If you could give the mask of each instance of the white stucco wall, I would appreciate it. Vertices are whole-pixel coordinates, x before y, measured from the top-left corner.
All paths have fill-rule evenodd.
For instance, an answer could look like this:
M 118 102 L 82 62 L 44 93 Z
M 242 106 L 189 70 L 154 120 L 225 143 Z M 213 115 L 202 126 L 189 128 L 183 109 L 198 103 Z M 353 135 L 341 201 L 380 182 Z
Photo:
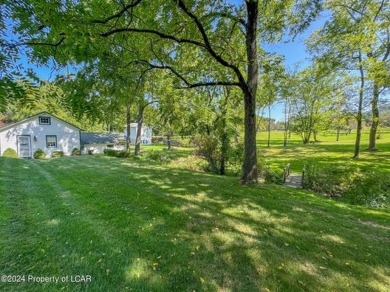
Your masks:
M 141 144 L 143 145 L 147 145 L 152 144 L 152 129 L 146 126 L 142 126 L 141 131 Z M 130 136 L 131 144 L 135 144 L 135 142 L 137 131 L 137 123 L 131 123 L 130 130 Z M 127 127 L 125 127 L 124 133 L 126 137 L 127 132 L 127 130 L 126 132 Z
M 88 151 L 91 150 L 93 151 L 92 154 L 99 154 L 103 153 L 106 148 L 107 148 L 115 150 L 125 150 L 125 147 L 121 145 L 114 145 L 114 147 L 109 148 L 108 145 L 109 144 L 84 144 L 83 147 L 82 154 L 88 154 Z
M 14 149 L 18 154 L 18 136 L 25 136 L 30 137 L 30 157 L 32 157 L 34 152 L 38 149 L 42 150 L 46 153 L 46 157 L 51 157 L 51 153 L 55 151 L 63 151 L 65 155 L 70 155 L 74 147 L 80 149 L 80 136 L 79 129 L 49 114 L 40 114 L 42 115 L 32 117 L 23 122 L 16 123 L 11 127 L 6 127 L 0 130 L 0 156 L 8 148 Z M 53 135 L 57 136 L 57 147 L 47 147 L 46 140 L 46 135 Z M 51 117 L 51 121 L 50 125 L 43 125 L 39 124 L 39 116 Z

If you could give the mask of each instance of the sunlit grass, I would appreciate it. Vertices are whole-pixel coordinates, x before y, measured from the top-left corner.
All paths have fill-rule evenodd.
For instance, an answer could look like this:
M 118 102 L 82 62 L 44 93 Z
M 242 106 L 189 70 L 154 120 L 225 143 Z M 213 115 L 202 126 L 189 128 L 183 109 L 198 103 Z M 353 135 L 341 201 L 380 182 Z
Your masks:
M 386 211 L 351 206 L 330 200 L 305 191 L 275 186 L 240 186 L 235 177 L 222 177 L 155 164 L 143 160 L 121 159 L 102 156 L 84 156 L 41 161 L 0 158 L 0 247 L 1 251 L 0 270 L 3 274 L 27 274 L 43 276 L 92 275 L 92 283 L 60 283 L 56 284 L 28 283 L 0 283 L 0 291 L 194 291 L 339 291 L 386 291 L 389 285 L 389 268 L 390 256 L 387 250 L 390 233 L 390 216 Z
M 263 132 L 258 134 L 258 145 L 260 152 L 264 154 L 267 162 L 274 167 L 282 168 L 290 162 L 292 171 L 297 172 L 301 172 L 305 162 L 309 159 L 313 159 L 324 165 L 342 165 L 346 163 L 368 170 L 375 171 L 390 172 L 390 132 L 383 132 L 377 142 L 378 152 L 367 152 L 368 144 L 369 131 L 365 130 L 361 139 L 360 156 L 358 160 L 352 159 L 354 152 L 354 145 L 356 137 L 354 131 L 348 135 L 340 135 L 340 139 L 337 143 L 335 135 L 319 135 L 318 139 L 320 142 L 304 145 L 297 134 L 292 134 L 287 147 L 283 147 L 283 132 L 271 132 L 271 147 L 267 147 L 267 133 Z

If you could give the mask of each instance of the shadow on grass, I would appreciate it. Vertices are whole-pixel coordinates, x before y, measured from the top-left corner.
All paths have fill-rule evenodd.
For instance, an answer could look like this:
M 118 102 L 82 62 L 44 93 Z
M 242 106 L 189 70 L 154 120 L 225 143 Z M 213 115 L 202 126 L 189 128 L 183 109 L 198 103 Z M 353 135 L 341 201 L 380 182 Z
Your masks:
M 314 160 L 323 165 L 351 164 L 369 171 L 390 172 L 390 165 L 388 162 L 390 159 L 390 143 L 385 143 L 381 145 L 382 151 L 376 152 L 367 152 L 362 146 L 362 150 L 360 153 L 360 158 L 356 160 L 352 159 L 353 153 L 353 145 L 347 145 L 343 144 L 339 145 L 318 143 L 313 145 L 302 145 L 282 147 L 261 148 L 267 159 L 270 164 L 282 169 L 287 163 L 291 163 L 291 170 L 294 172 L 301 172 L 305 162 L 309 159 Z
M 0 222 L 6 227 L 2 234 L 4 251 L 8 253 L 2 260 L 0 268 L 6 273 L 26 271 L 36 274 L 80 272 L 93 275 L 94 281 L 88 284 L 66 283 L 61 285 L 49 284 L 42 286 L 48 289 L 94 290 L 98 289 L 163 291 L 222 290 L 242 291 L 283 290 L 378 290 L 386 288 L 386 272 L 390 259 L 385 248 L 388 244 L 389 230 L 383 227 L 389 225 L 389 215 L 381 211 L 351 207 L 315 196 L 308 192 L 273 186 L 239 186 L 236 179 L 200 173 L 101 156 L 71 158 L 64 160 L 10 162 L 1 160 L 2 172 L 1 185 L 3 208 L 10 211 Z M 31 286 L 31 284 L 7 286 L 22 290 Z M 7 176 L 7 170 L 14 169 L 16 178 Z M 17 195 L 11 186 L 20 183 Z M 15 220 L 21 229 L 10 228 Z M 376 221 L 376 227 L 361 222 Z M 14 243 L 12 248 L 6 243 Z

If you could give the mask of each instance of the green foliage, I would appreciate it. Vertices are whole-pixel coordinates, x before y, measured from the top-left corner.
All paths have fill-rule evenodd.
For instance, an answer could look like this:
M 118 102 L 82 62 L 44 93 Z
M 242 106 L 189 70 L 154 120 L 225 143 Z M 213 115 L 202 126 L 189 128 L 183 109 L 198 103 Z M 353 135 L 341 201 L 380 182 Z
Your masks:
M 33 155 L 34 159 L 42 159 L 46 158 L 46 153 L 41 149 L 37 149 L 34 153 Z
M 3 153 L 2 157 L 3 155 L 3 157 L 14 158 L 19 158 L 19 156 L 15 150 L 10 148 L 7 148 Z
M 162 144 L 164 139 L 164 136 L 152 136 L 152 144 Z
M 153 150 L 147 151 L 144 155 L 144 157 L 148 160 L 156 161 L 166 163 L 164 162 L 168 162 L 171 160 L 167 152 L 168 151 L 163 151 L 155 149 L 151 149 Z
M 71 156 L 80 156 L 81 155 L 81 151 L 76 147 L 74 148 L 73 149 L 71 153 Z
M 213 173 L 218 173 L 220 165 L 219 164 L 221 156 L 219 155 L 221 154 L 218 148 L 219 142 L 217 137 L 212 135 L 198 135 L 195 139 L 195 143 L 197 147 L 197 155 L 201 156 L 201 157 L 205 158 L 208 163 L 207 167 L 206 167 L 205 171 Z
M 277 169 L 278 170 L 274 170 L 267 166 L 267 167 L 264 168 L 262 174 L 266 183 L 279 184 L 279 185 L 283 184 L 283 170 Z
M 363 174 L 365 175 L 360 175 L 355 178 L 352 184 L 349 189 L 344 192 L 341 199 L 346 202 L 359 205 L 364 205 L 372 207 L 390 207 L 390 173 L 367 172 Z
M 304 187 L 315 191 L 321 193 L 326 194 L 332 196 L 341 194 L 345 190 L 349 188 L 352 184 L 355 176 L 360 174 L 360 169 L 348 164 L 340 165 L 328 165 L 324 166 L 320 164 L 314 160 L 310 160 L 305 164 Z
M 365 205 L 372 207 L 385 207 L 389 206 L 390 200 L 390 173 L 384 173 L 365 171 L 348 164 L 340 165 L 321 165 L 313 160 L 306 163 L 305 168 L 304 187 L 323 194 L 338 197 L 343 201 L 354 204 Z
M 53 158 L 57 158 L 62 157 L 64 156 L 64 152 L 62 151 L 54 151 L 51 153 L 51 157 Z
M 103 153 L 108 156 L 111 156 L 119 158 L 125 158 L 129 157 L 129 153 L 125 150 L 120 150 L 108 149 L 109 148 L 105 149 Z
M 194 171 L 202 172 L 206 169 L 208 165 L 207 161 L 203 158 L 197 155 L 189 155 L 184 157 L 180 157 L 170 162 L 170 165 L 174 167 L 181 168 Z

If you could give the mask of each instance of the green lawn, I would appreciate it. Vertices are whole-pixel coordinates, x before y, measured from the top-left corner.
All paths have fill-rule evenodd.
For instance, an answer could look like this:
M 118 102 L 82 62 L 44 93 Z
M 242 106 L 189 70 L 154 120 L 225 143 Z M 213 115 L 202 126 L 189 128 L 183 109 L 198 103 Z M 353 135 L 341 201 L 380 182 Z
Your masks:
M 0 270 L 3 275 L 61 276 L 92 275 L 91 283 L 0 283 L 0 291 L 255 291 L 386 291 L 390 285 L 390 255 L 389 251 L 390 215 L 384 211 L 352 206 L 336 202 L 306 191 L 268 185 L 240 186 L 235 177 L 222 177 L 129 159 L 120 159 L 102 156 L 80 156 L 39 161 L 4 158 L 0 158 L 0 247 L 1 251 Z
M 352 159 L 354 152 L 354 147 L 356 136 L 356 132 L 346 135 L 340 135 L 340 139 L 337 143 L 335 135 L 319 135 L 320 142 L 304 145 L 301 141 L 298 135 L 292 134 L 287 147 L 283 147 L 283 132 L 271 132 L 271 147 L 267 148 L 267 132 L 262 132 L 258 134 L 257 143 L 261 153 L 263 153 L 268 163 L 272 166 L 282 168 L 290 162 L 292 171 L 297 172 L 301 172 L 304 164 L 309 159 L 314 159 L 320 163 L 326 165 L 350 164 L 363 169 L 373 171 L 390 172 L 390 130 L 382 131 L 381 139 L 377 140 L 377 147 L 380 151 L 372 153 L 367 151 L 369 131 L 365 129 L 362 134 L 360 151 L 360 158 L 357 160 Z

